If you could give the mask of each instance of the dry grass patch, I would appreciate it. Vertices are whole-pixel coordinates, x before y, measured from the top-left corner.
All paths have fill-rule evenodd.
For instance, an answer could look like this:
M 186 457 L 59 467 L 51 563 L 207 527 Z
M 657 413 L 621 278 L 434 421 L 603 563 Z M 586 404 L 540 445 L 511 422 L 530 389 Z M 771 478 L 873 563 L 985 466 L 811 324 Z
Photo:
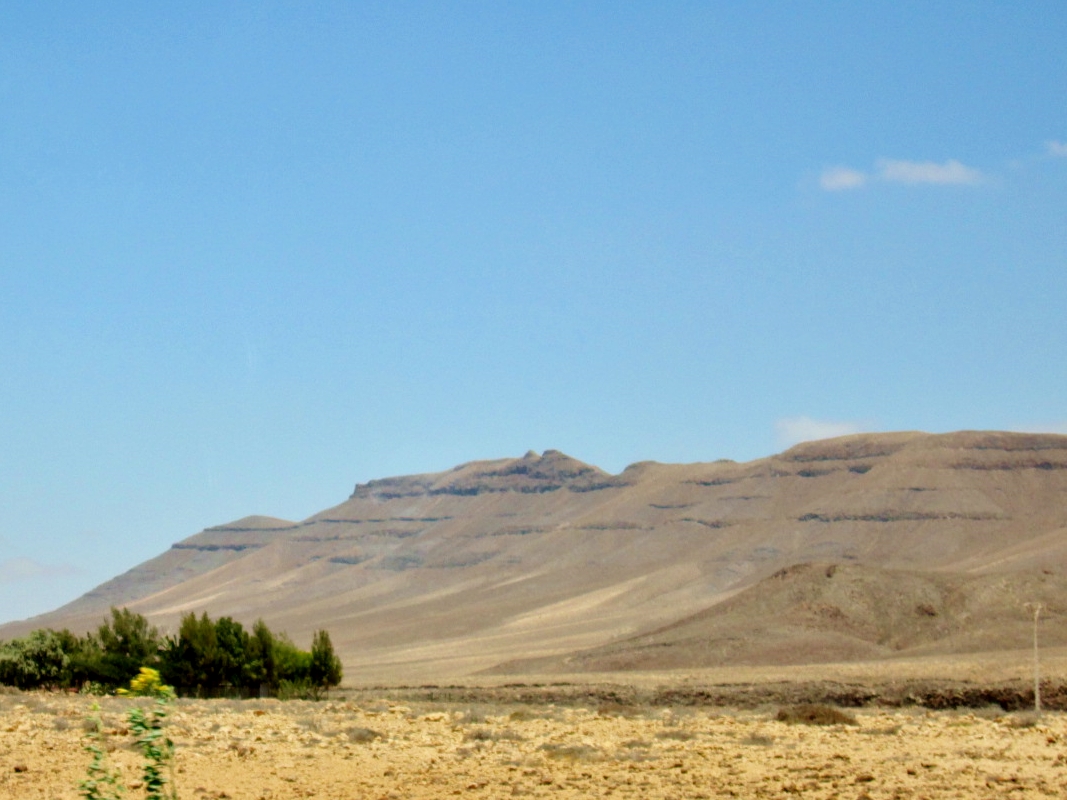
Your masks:
M 634 719 L 644 715 L 645 711 L 632 705 L 615 702 L 606 702 L 598 706 L 596 714 L 601 717 L 614 718 Z
M 460 725 L 478 725 L 485 724 L 490 716 L 492 716 L 499 712 L 491 708 L 483 706 L 472 706 L 460 712 L 456 722 Z
M 875 736 L 879 735 L 890 736 L 894 736 L 900 733 L 903 727 L 900 724 L 887 726 L 871 728 L 864 728 L 861 732 L 862 734 Z
M 790 724 L 823 725 L 859 725 L 856 717 L 839 709 L 823 704 L 801 704 L 782 708 L 776 714 L 776 720 Z
M 597 761 L 602 758 L 602 754 L 597 748 L 582 744 L 566 744 L 544 743 L 537 749 L 550 758 L 574 762 L 579 761 Z
M 774 744 L 774 740 L 773 737 L 761 734 L 753 734 L 742 738 L 739 740 L 742 745 L 768 747 Z
M 511 728 L 507 728 L 500 730 L 494 730 L 490 728 L 480 727 L 467 732 L 464 737 L 464 741 L 508 741 L 515 742 L 524 741 L 525 737 L 520 734 Z
M 349 728 L 345 729 L 344 733 L 351 742 L 359 744 L 366 744 L 385 737 L 377 731 L 364 727 L 354 726 Z
M 1015 713 L 1008 715 L 1005 721 L 1009 727 L 1018 729 L 1033 728 L 1041 721 L 1041 715 L 1034 711 L 1028 711 Z
M 689 741 L 696 738 L 696 734 L 690 730 L 675 728 L 668 729 L 659 731 L 655 734 L 658 739 L 663 739 L 679 741 Z

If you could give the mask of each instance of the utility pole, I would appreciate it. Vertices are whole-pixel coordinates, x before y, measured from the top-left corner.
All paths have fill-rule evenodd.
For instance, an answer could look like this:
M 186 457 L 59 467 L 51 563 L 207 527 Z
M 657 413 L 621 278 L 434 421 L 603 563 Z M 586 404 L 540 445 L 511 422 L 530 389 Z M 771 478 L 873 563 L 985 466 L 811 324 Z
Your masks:
M 1024 606 L 1033 613 L 1033 662 L 1034 684 L 1034 709 L 1036 714 L 1041 714 L 1040 683 L 1039 660 L 1038 633 L 1038 623 L 1040 614 L 1044 607 L 1043 603 L 1028 603 Z

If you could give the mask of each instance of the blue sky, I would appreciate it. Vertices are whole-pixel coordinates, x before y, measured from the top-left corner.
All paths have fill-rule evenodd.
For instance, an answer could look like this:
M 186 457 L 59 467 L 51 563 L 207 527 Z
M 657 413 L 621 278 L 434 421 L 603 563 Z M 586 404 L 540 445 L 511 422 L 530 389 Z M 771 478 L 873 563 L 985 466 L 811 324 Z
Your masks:
M 49 610 L 205 527 L 255 513 L 299 520 L 345 499 L 356 482 L 555 447 L 615 473 L 634 461 L 752 460 L 805 438 L 864 430 L 1067 429 L 1067 8 L 1063 3 L 495 3 L 28 3 L 0 2 L 0 622 Z

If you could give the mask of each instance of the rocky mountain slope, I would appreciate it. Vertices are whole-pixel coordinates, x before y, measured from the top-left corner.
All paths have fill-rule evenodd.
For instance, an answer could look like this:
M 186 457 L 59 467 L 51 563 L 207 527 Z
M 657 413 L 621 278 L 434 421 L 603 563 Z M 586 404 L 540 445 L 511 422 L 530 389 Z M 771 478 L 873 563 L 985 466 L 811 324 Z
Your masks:
M 1067 642 L 1067 576 L 1047 570 L 981 574 L 889 570 L 853 563 L 804 563 L 781 570 L 722 602 L 656 630 L 564 656 L 519 660 L 489 669 L 490 674 L 650 671 L 718 665 L 798 664 L 879 660 L 903 656 L 939 655 L 1028 648 L 1032 641 L 1032 606 L 1041 604 L 1041 638 L 1046 644 Z
M 981 432 L 866 434 L 808 443 L 759 461 L 669 465 L 643 461 L 614 476 L 555 451 L 463 465 L 447 472 L 385 479 L 359 485 L 345 502 L 299 523 L 254 516 L 203 531 L 53 613 L 0 629 L 0 639 L 42 625 L 86 628 L 96 624 L 111 605 L 126 605 L 168 628 L 190 609 L 252 622 L 257 616 L 303 640 L 318 626 L 328 626 L 351 679 L 439 680 L 494 668 L 600 669 L 608 665 L 631 668 L 882 657 L 899 653 L 1017 647 L 1025 600 L 1046 598 L 1050 631 L 1067 645 L 1058 602 L 1067 568 L 1067 436 Z

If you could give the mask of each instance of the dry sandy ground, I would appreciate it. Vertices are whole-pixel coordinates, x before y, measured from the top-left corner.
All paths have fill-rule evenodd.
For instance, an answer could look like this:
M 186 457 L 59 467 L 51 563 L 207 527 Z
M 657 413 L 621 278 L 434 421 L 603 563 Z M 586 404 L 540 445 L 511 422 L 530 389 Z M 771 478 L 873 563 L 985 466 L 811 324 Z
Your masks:
M 818 727 L 777 722 L 774 707 L 756 711 L 673 708 L 399 705 L 362 696 L 357 702 L 336 699 L 320 703 L 272 701 L 178 701 L 173 708 L 168 728 L 177 745 L 175 778 L 180 797 L 248 799 L 313 798 L 566 797 L 704 798 L 739 797 L 942 798 L 1067 796 L 1067 716 L 1056 712 L 1039 718 L 990 710 L 947 712 L 858 710 L 856 726 Z M 92 698 L 35 694 L 0 694 L 0 798 L 74 798 L 91 758 L 82 747 Z M 114 763 L 122 769 L 130 798 L 143 796 L 124 716 L 133 700 L 103 698 L 100 711 Z

